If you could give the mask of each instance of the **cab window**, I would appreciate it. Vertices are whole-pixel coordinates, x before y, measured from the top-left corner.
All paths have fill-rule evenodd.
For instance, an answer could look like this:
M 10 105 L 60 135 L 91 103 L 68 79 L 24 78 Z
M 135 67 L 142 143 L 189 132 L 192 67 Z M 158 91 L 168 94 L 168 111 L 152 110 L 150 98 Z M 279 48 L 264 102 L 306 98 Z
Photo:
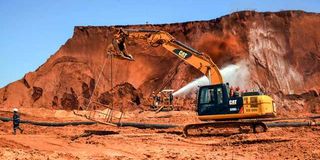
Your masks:
M 217 91 L 217 104 L 222 104 L 223 102 L 223 97 L 222 88 L 220 87 L 216 89 Z
M 215 89 L 213 88 L 204 88 L 201 90 L 200 97 L 200 104 L 215 103 L 215 100 L 214 95 Z

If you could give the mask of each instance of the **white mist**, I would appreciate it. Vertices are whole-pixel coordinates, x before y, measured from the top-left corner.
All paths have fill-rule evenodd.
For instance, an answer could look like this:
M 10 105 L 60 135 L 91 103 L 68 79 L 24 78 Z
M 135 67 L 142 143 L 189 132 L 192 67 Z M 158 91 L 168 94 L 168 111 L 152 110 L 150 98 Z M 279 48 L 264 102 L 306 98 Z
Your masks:
M 240 86 L 238 87 L 243 88 L 247 87 L 247 83 L 249 79 L 249 75 L 250 76 L 247 62 L 243 60 L 243 61 L 238 62 L 237 64 L 233 64 L 227 65 L 228 66 L 222 68 L 220 71 L 224 80 L 224 82 L 229 82 L 230 86 Z M 203 76 L 189 83 L 185 86 L 173 93 L 173 96 L 184 96 L 190 93 L 192 93 L 196 91 L 200 86 L 209 85 L 209 81 L 207 77 Z

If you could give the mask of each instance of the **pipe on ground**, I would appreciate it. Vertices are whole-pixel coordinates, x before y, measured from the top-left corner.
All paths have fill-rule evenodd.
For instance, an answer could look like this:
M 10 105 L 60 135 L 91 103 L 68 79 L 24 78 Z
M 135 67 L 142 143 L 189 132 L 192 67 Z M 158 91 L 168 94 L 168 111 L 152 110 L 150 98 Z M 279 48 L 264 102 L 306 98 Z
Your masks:
M 67 122 L 45 122 L 35 121 L 25 120 L 21 120 L 20 123 L 25 123 L 34 125 L 43 126 L 50 126 L 55 127 L 71 125 L 75 126 L 78 125 L 89 125 L 96 124 L 96 122 L 87 121 L 83 121 Z M 10 118 L 4 117 L 0 117 L 0 120 L 6 122 L 12 121 L 12 119 Z
M 87 121 L 69 122 L 44 122 L 25 120 L 21 120 L 20 123 L 24 123 L 29 124 L 40 126 L 45 126 L 58 127 L 70 125 L 76 126 L 77 125 L 89 125 L 96 124 L 99 122 Z M 126 122 L 123 122 L 119 123 L 113 123 L 120 127 L 128 127 L 126 126 L 134 127 L 142 129 L 152 128 L 159 129 L 166 129 L 171 128 L 178 127 L 178 125 L 170 124 L 156 124 L 142 123 Z M 0 120 L 6 122 L 12 121 L 12 119 L 10 118 L 4 117 L 0 117 Z
M 164 129 L 179 127 L 182 127 L 182 125 L 170 124 L 153 124 L 143 123 L 127 122 L 123 122 L 121 123 L 115 123 L 119 126 L 129 126 L 138 128 L 143 129 L 149 128 Z
M 308 121 L 304 122 L 276 122 L 266 123 L 267 127 L 295 127 L 310 126 L 320 126 L 320 122 Z
M 171 124 L 156 124 L 146 123 L 126 122 L 123 122 L 119 123 L 113 123 L 120 127 L 134 127 L 142 129 L 152 128 L 157 129 L 166 129 L 171 128 L 182 127 L 185 125 Z M 68 122 L 44 122 L 25 120 L 21 120 L 21 123 L 25 123 L 34 125 L 43 126 L 59 127 L 63 126 L 72 125 L 74 126 L 79 125 L 91 125 L 99 123 L 97 122 L 88 121 Z M 308 121 L 304 122 L 268 122 L 266 123 L 267 127 L 292 127 L 311 126 L 320 126 L 320 122 Z M 12 121 L 12 119 L 11 118 L 3 117 L 0 116 L 0 120 L 6 122 Z

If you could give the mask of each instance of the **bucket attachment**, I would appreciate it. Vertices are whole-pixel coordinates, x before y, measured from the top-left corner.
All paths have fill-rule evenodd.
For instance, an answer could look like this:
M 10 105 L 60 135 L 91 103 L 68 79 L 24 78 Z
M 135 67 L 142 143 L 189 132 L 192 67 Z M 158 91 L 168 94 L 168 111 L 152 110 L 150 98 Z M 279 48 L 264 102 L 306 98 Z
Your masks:
M 123 32 L 119 31 L 120 32 L 116 34 L 112 42 L 113 43 L 108 46 L 107 52 L 119 57 L 127 60 L 134 61 L 134 59 L 132 55 L 128 53 L 127 53 L 125 41 L 125 37 Z
M 134 60 L 132 55 L 128 53 L 127 54 L 126 46 L 124 40 L 120 39 L 121 40 L 113 40 L 113 42 L 112 42 L 115 49 L 116 56 L 117 55 L 118 55 L 125 59 L 133 61 Z

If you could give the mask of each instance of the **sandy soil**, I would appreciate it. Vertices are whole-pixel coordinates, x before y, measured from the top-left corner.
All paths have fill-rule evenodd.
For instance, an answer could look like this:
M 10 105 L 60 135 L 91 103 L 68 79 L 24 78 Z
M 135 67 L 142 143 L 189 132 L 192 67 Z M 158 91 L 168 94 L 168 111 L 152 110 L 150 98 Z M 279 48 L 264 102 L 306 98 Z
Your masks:
M 182 135 L 181 128 L 169 129 L 138 129 L 130 127 L 125 127 L 119 128 L 110 126 L 102 125 L 54 127 L 45 127 L 22 124 L 21 127 L 26 131 L 22 134 L 12 135 L 12 123 L 1 122 L 0 127 L 0 159 L 106 159 L 320 159 L 320 127 L 282 128 L 271 128 L 268 132 L 255 134 L 251 133 L 247 134 L 235 134 L 238 132 L 233 132 L 233 134 L 220 134 L 201 136 L 196 135 L 185 138 Z M 168 118 L 155 118 L 156 114 L 149 112 L 137 113 L 134 119 L 134 115 L 129 115 L 123 120 L 132 121 L 135 119 L 140 122 L 169 123 L 187 123 L 196 122 L 195 114 L 189 111 L 176 112 L 158 113 L 163 117 L 170 117 Z M 73 118 L 71 115 L 65 118 L 60 115 L 70 115 L 65 112 L 60 111 L 54 112 L 44 114 L 43 118 L 26 114 L 22 114 L 22 119 L 34 120 L 69 121 Z M 86 137 L 74 138 L 84 133 L 84 130 L 103 130 L 116 132 L 116 134 L 102 135 L 93 135 Z M 10 114 L 2 112 L 2 116 Z M 35 109 L 32 113 L 38 113 Z M 74 120 L 80 120 L 75 117 Z

